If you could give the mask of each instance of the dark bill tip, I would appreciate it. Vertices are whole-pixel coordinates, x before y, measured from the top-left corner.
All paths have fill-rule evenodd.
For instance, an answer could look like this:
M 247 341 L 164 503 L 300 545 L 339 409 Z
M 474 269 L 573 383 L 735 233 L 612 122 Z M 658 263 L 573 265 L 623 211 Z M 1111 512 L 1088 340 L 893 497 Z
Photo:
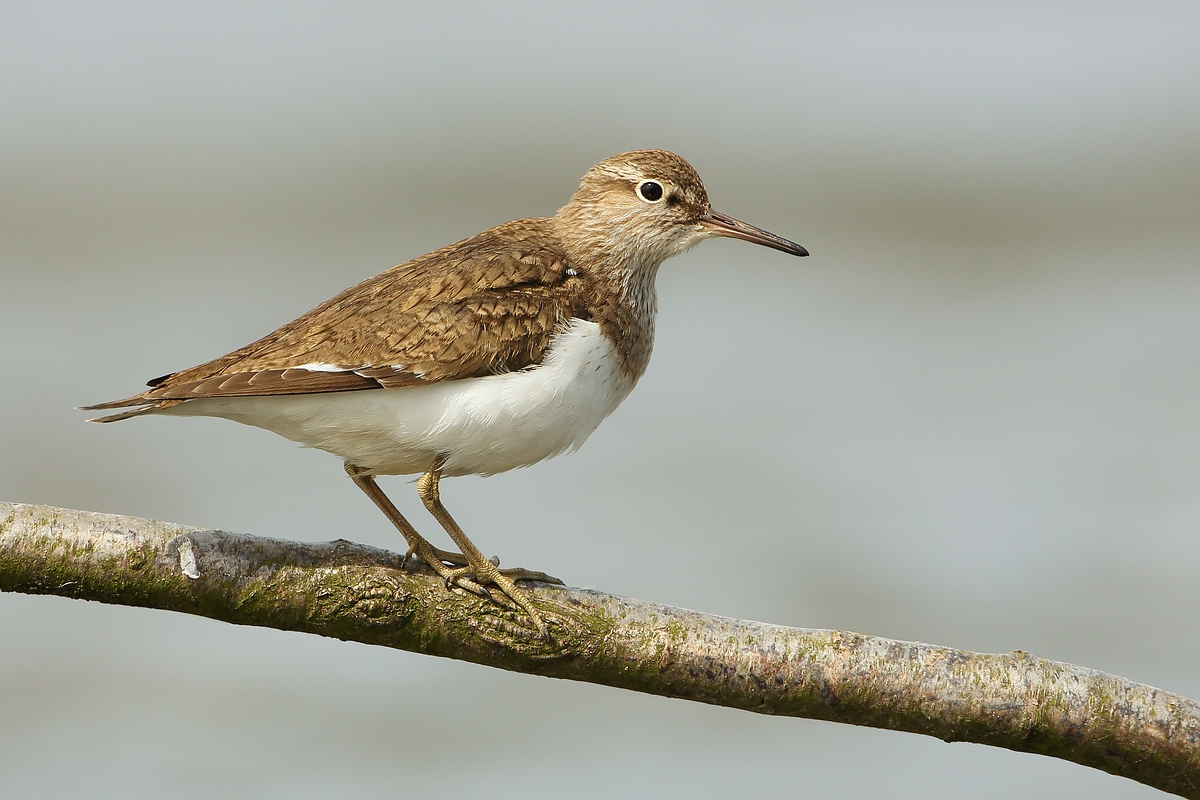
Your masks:
M 757 227 L 741 221 L 715 210 L 711 210 L 700 221 L 716 235 L 740 239 L 773 248 L 800 257 L 809 255 L 807 249 L 800 245 Z

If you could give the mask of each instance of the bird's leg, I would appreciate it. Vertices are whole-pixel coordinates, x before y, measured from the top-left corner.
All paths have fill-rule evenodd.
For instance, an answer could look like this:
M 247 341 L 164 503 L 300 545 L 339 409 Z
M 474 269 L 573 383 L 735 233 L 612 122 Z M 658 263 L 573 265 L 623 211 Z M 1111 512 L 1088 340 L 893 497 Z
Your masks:
M 407 521 L 378 485 L 371 474 L 347 462 L 344 468 L 351 479 L 378 507 L 404 537 L 409 547 L 404 563 L 414 554 L 448 582 L 456 578 L 456 570 L 446 566 L 446 561 L 462 568 L 471 562 L 461 554 L 444 551 L 434 547 Z M 486 597 L 488 592 L 473 581 L 458 579 L 456 583 L 463 588 Z
M 451 570 L 446 582 L 456 583 L 464 579 L 471 579 L 480 584 L 492 584 L 527 613 L 545 639 L 549 637 L 548 630 L 540 614 L 534 607 L 528 594 L 514 583 L 518 580 L 532 580 L 562 585 L 562 581 L 544 573 L 519 568 L 501 569 L 491 561 L 472 543 L 446 509 L 440 499 L 439 483 L 443 467 L 447 459 L 447 454 L 439 454 L 425 473 L 418 479 L 418 492 L 426 507 L 460 549 L 468 561 L 468 565 Z
M 467 567 L 477 562 L 471 560 L 472 552 L 478 561 L 487 561 L 494 567 L 499 568 L 499 558 L 493 557 L 488 560 L 468 538 L 440 501 L 439 485 L 443 466 L 449 456 L 441 453 L 434 461 L 430 468 L 418 481 L 418 492 L 426 507 L 463 551 L 465 555 L 453 554 L 463 560 L 457 565 Z M 512 581 L 528 580 L 549 583 L 557 585 L 565 585 L 561 580 L 542 572 L 517 567 L 498 569 L 499 573 Z

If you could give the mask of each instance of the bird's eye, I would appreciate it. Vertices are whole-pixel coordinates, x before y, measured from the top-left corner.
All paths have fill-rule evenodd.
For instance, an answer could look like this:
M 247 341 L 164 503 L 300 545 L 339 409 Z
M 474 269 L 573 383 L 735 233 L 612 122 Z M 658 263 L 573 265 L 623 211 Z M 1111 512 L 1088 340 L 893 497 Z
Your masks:
M 662 185 L 654 181 L 644 181 L 638 185 L 638 193 L 645 201 L 653 203 L 659 201 L 663 198 L 664 192 Z

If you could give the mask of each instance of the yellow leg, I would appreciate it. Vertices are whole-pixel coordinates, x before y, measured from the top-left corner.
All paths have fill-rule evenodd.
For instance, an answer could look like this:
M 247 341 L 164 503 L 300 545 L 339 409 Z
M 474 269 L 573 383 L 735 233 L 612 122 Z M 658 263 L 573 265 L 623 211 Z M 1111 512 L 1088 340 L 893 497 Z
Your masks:
M 455 578 L 455 570 L 447 566 L 444 562 L 464 566 L 470 563 L 462 554 L 446 552 L 434 547 L 418 533 L 412 525 L 406 520 L 378 485 L 373 476 L 347 462 L 344 468 L 351 479 L 378 507 L 404 537 L 409 547 L 405 560 L 415 554 L 423 562 L 427 564 L 449 583 Z M 482 596 L 488 596 L 487 590 L 470 580 L 455 580 L 456 584 L 467 590 Z
M 500 570 L 498 566 L 487 559 L 465 534 L 440 501 L 439 481 L 447 456 L 443 454 L 435 458 L 429 469 L 418 479 L 418 492 L 426 507 L 460 549 L 468 564 L 452 570 L 446 579 L 448 583 L 460 583 L 464 580 L 493 585 L 528 614 L 543 637 L 549 640 L 549 632 L 540 614 L 534 606 L 528 593 L 515 585 L 516 580 L 529 580 L 546 582 L 562 585 L 562 581 L 540 572 L 518 568 Z

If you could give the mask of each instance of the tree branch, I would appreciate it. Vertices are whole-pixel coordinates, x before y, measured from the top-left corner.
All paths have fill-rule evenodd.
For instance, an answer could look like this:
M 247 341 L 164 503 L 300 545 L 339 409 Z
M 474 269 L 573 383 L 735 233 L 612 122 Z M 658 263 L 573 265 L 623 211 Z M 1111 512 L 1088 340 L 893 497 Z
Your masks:
M 556 641 L 542 641 L 518 611 L 444 586 L 441 580 L 386 551 L 344 541 L 310 544 L 198 529 L 156 521 L 47 507 L 0 503 L 0 590 L 55 595 L 191 613 L 239 624 L 294 630 L 465 660 L 516 671 L 572 679 L 770 714 L 812 718 L 925 734 L 949 741 L 969 741 L 1066 759 L 1190 798 L 1200 798 L 1200 703 L 1092 669 L 1035 658 L 1027 653 L 983 654 L 837 631 L 792 628 L 724 618 L 586 590 L 537 585 L 532 590 Z

